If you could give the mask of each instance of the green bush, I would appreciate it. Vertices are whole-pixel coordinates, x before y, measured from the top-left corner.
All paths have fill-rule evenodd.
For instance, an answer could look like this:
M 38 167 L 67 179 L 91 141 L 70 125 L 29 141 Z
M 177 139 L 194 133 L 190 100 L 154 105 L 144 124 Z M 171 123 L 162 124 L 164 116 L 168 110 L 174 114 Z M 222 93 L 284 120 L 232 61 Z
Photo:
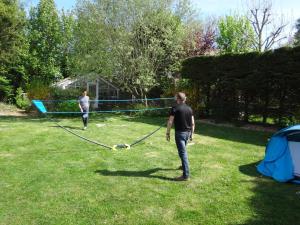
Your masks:
M 142 102 L 138 103 L 133 103 L 125 105 L 115 105 L 108 109 L 106 109 L 106 110 L 111 110 L 116 111 L 120 110 L 120 112 L 114 112 L 114 114 L 127 114 L 133 116 L 164 116 L 168 115 L 169 111 L 168 109 L 158 110 L 150 110 L 148 109 L 160 107 L 159 106 L 151 105 L 151 103 L 149 103 L 148 108 L 145 103 L 140 103 Z M 121 111 L 124 110 L 129 110 L 125 112 L 123 112 Z M 101 110 L 105 110 L 105 109 L 101 108 L 103 109 Z
M 133 104 L 130 109 L 135 110 L 141 110 L 139 111 L 129 113 L 132 115 L 141 116 L 165 116 L 169 114 L 169 110 L 168 109 L 160 110 L 147 110 L 145 103 L 140 103 L 138 104 Z M 148 105 L 148 108 L 156 108 L 156 106 L 154 106 Z
M 47 107 L 49 111 L 62 112 L 79 112 L 79 108 L 77 99 L 81 95 L 80 90 L 76 89 L 63 89 L 56 87 L 52 87 L 50 90 L 50 100 L 55 100 L 52 102 L 46 103 L 46 107 Z M 71 114 L 67 116 L 76 116 L 79 114 Z
M 21 87 L 19 87 L 16 91 L 15 101 L 18 108 L 26 110 L 31 106 L 31 103 L 27 96 L 25 94 Z
M 56 87 L 52 87 L 50 90 L 50 99 L 57 100 L 77 100 L 80 95 L 81 95 L 81 90 L 79 89 L 71 88 L 67 89 L 63 89 Z
M 77 101 L 66 101 L 62 102 L 57 102 L 59 103 L 55 104 L 55 109 L 54 107 L 53 111 L 60 112 L 79 112 L 79 108 L 78 103 Z
M 0 101 L 7 101 L 11 96 L 12 98 L 12 86 L 10 85 L 10 81 L 6 78 L 2 76 L 0 76 Z
M 36 99 L 41 100 L 49 99 L 50 95 L 50 88 L 48 84 L 40 80 L 34 80 L 30 82 L 27 87 L 27 95 L 30 100 Z

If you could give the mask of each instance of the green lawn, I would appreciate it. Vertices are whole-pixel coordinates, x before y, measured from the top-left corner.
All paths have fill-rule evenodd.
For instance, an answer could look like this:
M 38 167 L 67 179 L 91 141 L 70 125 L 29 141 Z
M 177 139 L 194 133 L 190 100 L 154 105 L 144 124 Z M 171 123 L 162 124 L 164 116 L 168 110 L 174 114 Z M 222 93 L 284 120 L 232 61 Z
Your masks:
M 277 183 L 270 179 L 262 177 L 256 172 L 255 164 L 264 157 L 264 147 L 270 134 L 261 132 L 248 131 L 237 128 L 220 127 L 198 123 L 194 144 L 188 147 L 191 171 L 191 180 L 187 182 L 175 182 L 170 179 L 181 174 L 176 168 L 180 165 L 174 142 L 169 143 L 165 141 L 165 129 L 161 130 L 149 139 L 130 150 L 113 152 L 83 141 L 60 128 L 48 119 L 0 117 L 0 225 L 54 224 L 86 225 L 99 224 L 169 224 L 201 224 L 205 225 L 216 224 L 248 224 L 271 225 L 275 224 L 290 225 L 300 224 L 300 195 L 295 194 L 300 191 L 300 185 Z M 123 116 L 112 117 L 106 116 L 101 118 L 92 118 L 88 130 L 82 132 L 80 119 L 59 119 L 60 124 L 67 126 L 75 132 L 108 145 L 123 143 L 129 143 L 153 130 L 165 120 L 161 118 L 131 118 Z

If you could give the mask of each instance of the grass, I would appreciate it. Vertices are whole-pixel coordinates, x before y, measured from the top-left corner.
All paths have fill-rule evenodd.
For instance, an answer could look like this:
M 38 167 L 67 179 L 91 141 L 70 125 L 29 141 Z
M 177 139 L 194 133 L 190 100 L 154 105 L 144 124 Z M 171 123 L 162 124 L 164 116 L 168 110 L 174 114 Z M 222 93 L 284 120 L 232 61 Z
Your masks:
M 220 127 L 198 123 L 194 144 L 188 147 L 192 179 L 187 182 L 175 182 L 170 179 L 181 174 L 176 169 L 180 164 L 173 139 L 170 144 L 164 140 L 165 129 L 161 130 L 149 139 L 128 151 L 109 151 L 83 141 L 66 132 L 47 119 L 32 118 L 0 117 L 0 221 L 0 225 L 33 224 L 69 224 L 73 225 L 106 224 L 188 224 L 202 224 L 206 225 L 225 224 L 235 225 L 242 224 L 275 224 L 290 225 L 300 224 L 300 196 L 296 194 L 300 190 L 300 186 L 292 184 L 282 184 L 261 176 L 256 171 L 255 165 L 264 157 L 264 148 L 270 133 L 257 132 L 244 130 L 238 128 Z M 166 119 L 162 118 L 139 117 L 133 118 L 122 116 L 112 117 L 107 116 L 99 118 L 92 118 L 87 131 L 81 131 L 81 121 L 75 118 L 67 119 L 59 119 L 60 124 L 67 126 L 74 131 L 85 136 L 109 145 L 132 142 L 139 137 L 152 131 Z

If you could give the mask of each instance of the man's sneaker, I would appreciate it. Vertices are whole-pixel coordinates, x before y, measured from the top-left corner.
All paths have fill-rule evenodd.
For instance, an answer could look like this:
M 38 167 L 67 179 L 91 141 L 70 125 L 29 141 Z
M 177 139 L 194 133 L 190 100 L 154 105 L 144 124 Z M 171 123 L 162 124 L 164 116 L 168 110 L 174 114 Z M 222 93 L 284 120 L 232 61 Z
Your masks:
M 189 178 L 187 177 L 182 176 L 174 178 L 174 181 L 188 181 Z
M 84 127 L 83 130 L 86 130 L 87 128 L 88 127 Z

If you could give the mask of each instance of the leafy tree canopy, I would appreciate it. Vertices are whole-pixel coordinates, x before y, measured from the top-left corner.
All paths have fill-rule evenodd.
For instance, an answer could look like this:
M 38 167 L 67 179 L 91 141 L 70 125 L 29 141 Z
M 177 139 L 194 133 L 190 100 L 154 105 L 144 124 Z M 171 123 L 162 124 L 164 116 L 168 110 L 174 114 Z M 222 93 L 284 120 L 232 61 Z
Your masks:
M 246 17 L 240 16 L 234 15 L 236 16 L 228 16 L 221 18 L 218 24 L 219 32 L 219 36 L 218 34 L 217 41 L 218 47 L 222 53 L 244 53 L 253 50 L 254 38 L 254 31 L 250 23 Z

